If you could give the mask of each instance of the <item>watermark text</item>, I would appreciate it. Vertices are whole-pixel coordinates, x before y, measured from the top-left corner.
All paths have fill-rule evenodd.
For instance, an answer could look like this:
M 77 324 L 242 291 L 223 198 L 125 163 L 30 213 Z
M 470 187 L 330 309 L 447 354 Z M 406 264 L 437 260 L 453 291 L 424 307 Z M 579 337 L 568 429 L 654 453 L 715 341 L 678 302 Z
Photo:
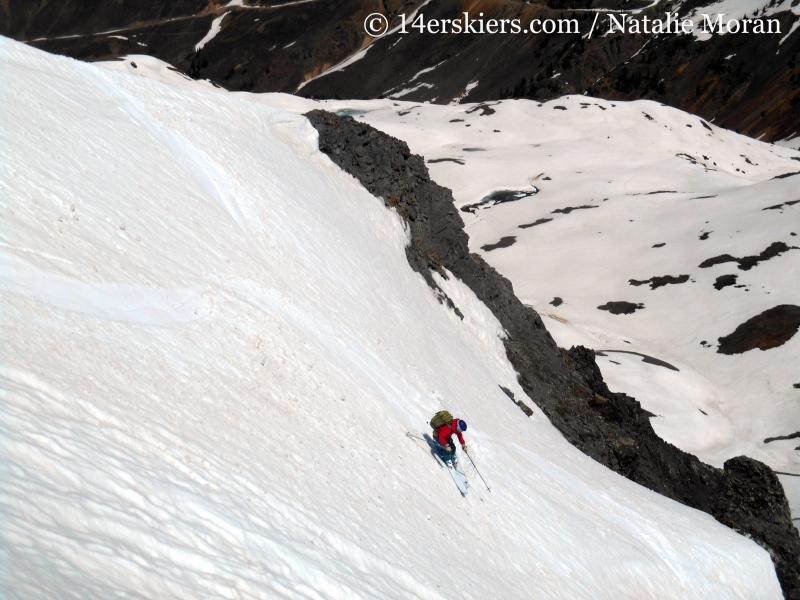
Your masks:
M 422 13 L 408 17 L 404 14 L 399 15 L 400 23 L 391 31 L 403 34 L 413 33 L 442 34 L 582 34 L 591 39 L 592 35 L 629 34 L 678 34 L 687 35 L 699 32 L 707 34 L 736 34 L 743 33 L 766 34 L 781 34 L 781 25 L 779 19 L 755 18 L 727 19 L 725 14 L 703 14 L 689 18 L 679 18 L 677 13 L 664 13 L 664 18 L 609 12 L 601 13 L 597 11 L 588 31 L 582 32 L 578 19 L 534 19 L 526 23 L 519 19 L 505 19 L 485 18 L 483 13 L 473 16 L 466 12 L 454 19 L 426 19 Z M 375 38 L 385 36 L 390 30 L 388 20 L 382 13 L 372 13 L 364 21 L 365 32 Z M 594 32 L 601 14 L 606 22 L 606 30 Z

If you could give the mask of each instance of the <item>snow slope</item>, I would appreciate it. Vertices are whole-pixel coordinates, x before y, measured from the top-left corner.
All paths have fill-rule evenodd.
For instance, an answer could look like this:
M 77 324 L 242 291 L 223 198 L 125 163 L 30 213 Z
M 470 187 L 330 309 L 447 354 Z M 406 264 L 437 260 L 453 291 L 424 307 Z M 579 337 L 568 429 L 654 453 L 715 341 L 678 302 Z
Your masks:
M 407 237 L 399 218 L 316 151 L 316 133 L 305 120 L 247 97 L 169 84 L 45 54 L 0 37 L 2 96 L 0 271 L 0 454 L 0 591 L 5 598 L 259 598 L 444 597 L 524 598 L 779 598 L 780 590 L 767 552 L 708 517 L 643 489 L 596 464 L 566 443 L 538 411 L 530 419 L 508 402 L 498 383 L 520 393 L 504 353 L 498 323 L 464 286 L 452 280 L 441 283 L 467 317 L 463 322 L 439 303 L 404 258 Z M 472 492 L 463 499 L 425 444 L 408 437 L 442 406 L 466 417 L 475 460 L 493 487 L 483 492 L 471 468 Z
M 453 189 L 457 204 L 463 207 L 478 204 L 500 189 L 535 194 L 502 204 L 491 201 L 463 213 L 472 248 L 513 282 L 517 296 L 547 317 L 547 326 L 562 347 L 578 344 L 609 352 L 597 360 L 611 389 L 632 394 L 654 415 L 652 426 L 664 439 L 716 466 L 741 453 L 762 460 L 780 472 L 795 516 L 800 517 L 800 467 L 795 440 L 763 441 L 768 438 L 800 431 L 799 389 L 800 334 L 779 348 L 728 356 L 716 353 L 717 341 L 748 319 L 776 305 L 798 303 L 800 287 L 800 250 L 791 250 L 743 271 L 732 262 L 699 269 L 704 260 L 724 254 L 740 257 L 758 255 L 776 241 L 800 247 L 800 175 L 780 177 L 800 171 L 800 152 L 759 142 L 716 127 L 686 113 L 647 100 L 620 104 L 573 95 L 543 104 L 521 100 L 449 107 L 383 101 L 330 103 L 331 108 L 349 113 L 409 142 L 412 151 L 425 155 L 434 180 Z M 633 314 L 617 315 L 597 309 L 612 300 L 645 305 Z M 689 275 L 687 282 L 658 286 L 629 284 L 667 275 Z M 718 276 L 737 275 L 735 285 L 714 289 Z M 274 95 L 274 104 L 292 106 L 298 100 Z M 674 367 L 643 362 L 644 354 Z

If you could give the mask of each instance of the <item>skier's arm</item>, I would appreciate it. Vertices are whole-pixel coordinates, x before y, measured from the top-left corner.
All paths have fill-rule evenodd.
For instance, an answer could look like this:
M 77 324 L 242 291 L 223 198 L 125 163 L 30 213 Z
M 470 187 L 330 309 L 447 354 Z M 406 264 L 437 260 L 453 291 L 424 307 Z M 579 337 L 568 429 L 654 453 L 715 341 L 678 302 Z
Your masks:
M 457 429 L 456 428 L 456 433 L 460 443 L 463 447 L 465 445 L 465 441 L 461 431 Z
M 442 446 L 447 446 L 449 443 L 448 437 L 446 434 L 446 427 L 441 427 L 437 432 L 439 441 Z

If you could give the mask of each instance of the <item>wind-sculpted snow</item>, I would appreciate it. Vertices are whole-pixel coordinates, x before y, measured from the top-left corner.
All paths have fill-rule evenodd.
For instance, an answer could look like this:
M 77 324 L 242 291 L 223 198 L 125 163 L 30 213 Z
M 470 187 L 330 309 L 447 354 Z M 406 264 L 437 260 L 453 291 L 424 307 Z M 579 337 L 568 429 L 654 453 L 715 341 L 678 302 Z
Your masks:
M 463 283 L 434 273 L 431 278 L 462 312 L 463 319 L 441 303 L 407 261 L 408 232 L 400 217 L 317 151 L 317 134 L 305 118 L 265 106 L 261 98 L 215 92 L 196 85 L 172 86 L 129 73 L 54 57 L 0 38 L 3 120 L 0 154 L 2 284 L 0 288 L 0 586 L 8 598 L 446 598 L 455 588 L 463 598 L 779 598 L 780 592 L 768 552 L 709 517 L 644 489 L 600 466 L 567 443 L 535 406 L 528 418 L 498 386 L 526 398 L 506 355 L 501 324 Z M 444 407 L 468 420 L 471 453 L 493 490 L 483 492 L 473 471 L 470 495 L 462 499 L 445 472 L 405 434 L 423 429 L 434 411 Z

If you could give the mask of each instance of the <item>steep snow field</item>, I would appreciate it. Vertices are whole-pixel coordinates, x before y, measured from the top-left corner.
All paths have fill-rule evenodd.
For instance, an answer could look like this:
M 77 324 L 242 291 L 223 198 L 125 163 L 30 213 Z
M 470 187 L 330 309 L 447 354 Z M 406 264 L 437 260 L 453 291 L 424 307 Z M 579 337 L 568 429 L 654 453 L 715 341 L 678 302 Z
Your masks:
M 597 360 L 611 389 L 631 394 L 656 416 L 650 421 L 664 439 L 716 466 L 741 453 L 763 461 L 779 471 L 795 516 L 800 518 L 800 460 L 795 439 L 764 441 L 800 431 L 800 370 L 800 334 L 776 348 L 729 355 L 717 354 L 718 338 L 732 333 L 742 322 L 782 303 L 800 305 L 800 249 L 791 249 L 745 270 L 732 261 L 700 269 L 705 260 L 725 254 L 738 258 L 758 255 L 777 242 L 800 248 L 800 175 L 800 153 L 792 149 L 761 143 L 702 121 L 697 117 L 647 100 L 621 104 L 572 95 L 542 104 L 521 100 L 450 107 L 382 101 L 329 103 L 331 109 L 347 112 L 409 142 L 412 151 L 425 155 L 433 179 L 452 189 L 471 238 L 471 247 L 512 281 L 518 296 L 548 318 L 545 322 L 561 347 L 579 344 L 609 352 Z M 597 308 L 619 300 L 644 307 L 631 314 L 614 314 Z M 273 103 L 290 107 L 300 102 L 290 97 L 273 95 Z M 491 194 L 505 189 L 515 193 L 504 197 Z M 644 355 L 668 365 L 643 362 Z M 652 282 L 653 276 L 674 279 Z
M 250 97 L 164 83 L 99 67 L 48 55 L 0 37 L 0 99 L 3 109 L 0 149 L 0 333 L 0 594 L 5 598 L 578 598 L 780 598 L 769 554 L 705 514 L 683 507 L 613 474 L 568 445 L 537 410 L 530 419 L 508 402 L 498 383 L 521 393 L 503 350 L 498 323 L 464 286 L 451 279 L 443 285 L 466 316 L 463 322 L 437 300 L 404 258 L 407 235 L 399 219 L 316 150 L 316 133 L 305 120 Z M 473 490 L 463 499 L 425 444 L 405 435 L 424 430 L 433 411 L 444 406 L 469 421 L 468 442 L 492 490 L 487 493 L 469 467 Z

